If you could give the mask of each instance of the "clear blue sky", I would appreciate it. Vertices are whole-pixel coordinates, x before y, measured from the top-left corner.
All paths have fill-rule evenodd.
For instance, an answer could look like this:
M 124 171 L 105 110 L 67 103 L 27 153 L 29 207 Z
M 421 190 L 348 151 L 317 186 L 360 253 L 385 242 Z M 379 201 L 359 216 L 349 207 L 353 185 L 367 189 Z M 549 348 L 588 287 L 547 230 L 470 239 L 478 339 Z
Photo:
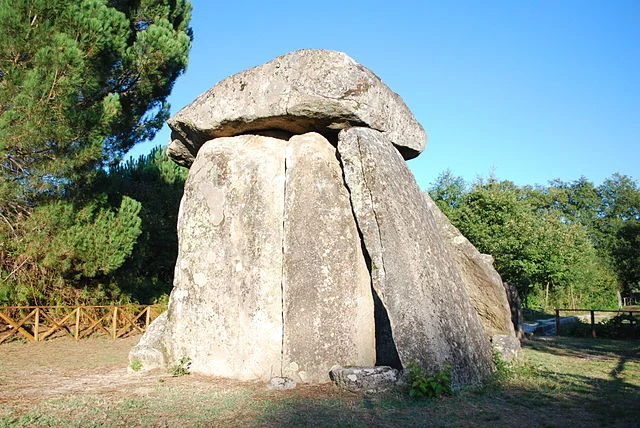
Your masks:
M 493 173 L 497 178 L 511 180 L 518 184 L 545 184 L 552 179 L 574 180 L 584 175 L 597 185 L 617 171 L 640 180 L 640 0 L 583 0 L 437 1 L 257 1 L 237 1 L 225 2 L 194 0 L 192 24 L 195 38 L 187 72 L 179 78 L 169 99 L 173 114 L 223 78 L 300 48 L 322 48 L 343 51 L 376 73 L 391 89 L 400 94 L 429 135 L 425 152 L 409 164 L 423 190 L 446 168 L 469 181 Z M 148 152 L 152 146 L 167 144 L 169 133 L 166 126 L 154 141 L 135 147 L 134 155 Z

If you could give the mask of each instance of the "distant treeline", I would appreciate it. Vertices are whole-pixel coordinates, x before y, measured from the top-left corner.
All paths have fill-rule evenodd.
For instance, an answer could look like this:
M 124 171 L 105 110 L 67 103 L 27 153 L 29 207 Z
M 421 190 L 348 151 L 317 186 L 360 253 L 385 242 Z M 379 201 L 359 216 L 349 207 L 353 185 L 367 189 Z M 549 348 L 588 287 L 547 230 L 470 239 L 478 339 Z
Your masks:
M 480 179 L 471 184 L 445 170 L 427 191 L 457 228 L 482 252 L 494 256 L 496 268 L 504 280 L 514 284 L 528 307 L 544 308 L 563 307 L 609 308 L 618 306 L 619 298 L 640 291 L 640 190 L 637 182 L 629 176 L 615 174 L 597 186 L 584 177 L 568 182 L 553 180 L 546 186 L 518 186 L 511 182 L 494 178 Z

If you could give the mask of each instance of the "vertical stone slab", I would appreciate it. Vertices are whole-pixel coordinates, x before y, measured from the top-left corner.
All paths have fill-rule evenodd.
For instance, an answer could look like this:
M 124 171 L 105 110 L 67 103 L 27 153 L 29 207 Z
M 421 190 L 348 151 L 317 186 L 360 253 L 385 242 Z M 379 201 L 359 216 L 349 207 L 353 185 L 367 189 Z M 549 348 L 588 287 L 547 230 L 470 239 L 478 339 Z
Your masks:
M 442 237 L 451 250 L 459 269 L 464 286 L 474 308 L 478 315 L 487 335 L 491 338 L 493 343 L 500 342 L 500 346 L 496 350 L 502 353 L 502 359 L 511 360 L 518 354 L 520 347 L 511 318 L 511 311 L 506 292 L 501 278 L 493 265 L 493 259 L 490 255 L 482 254 L 458 230 L 438 207 L 428 194 L 423 193 L 427 207 L 434 217 Z
M 320 134 L 308 133 L 292 137 L 287 148 L 286 167 L 283 286 L 284 306 L 283 374 L 298 381 L 315 383 L 328 381 L 330 368 L 335 365 L 359 365 L 370 366 L 375 363 L 375 349 L 373 307 L 370 278 L 362 251 L 361 244 L 335 148 Z
M 445 246 L 419 188 L 402 157 L 383 133 L 367 128 L 350 128 L 339 133 L 338 149 L 358 226 L 371 260 L 373 286 L 387 311 L 395 344 L 403 366 L 413 360 L 432 373 L 442 369 L 447 362 L 453 365 L 453 387 L 480 382 L 492 371 L 492 354 L 489 341 L 471 304 L 452 256 Z
M 168 309 L 166 351 L 170 364 L 184 356 L 191 359 L 194 372 L 243 380 L 268 379 L 281 374 L 282 317 L 282 285 L 284 181 L 286 141 L 260 136 L 243 135 L 235 137 L 215 139 L 204 144 L 190 170 L 178 218 L 179 252 L 175 273 L 174 285 Z

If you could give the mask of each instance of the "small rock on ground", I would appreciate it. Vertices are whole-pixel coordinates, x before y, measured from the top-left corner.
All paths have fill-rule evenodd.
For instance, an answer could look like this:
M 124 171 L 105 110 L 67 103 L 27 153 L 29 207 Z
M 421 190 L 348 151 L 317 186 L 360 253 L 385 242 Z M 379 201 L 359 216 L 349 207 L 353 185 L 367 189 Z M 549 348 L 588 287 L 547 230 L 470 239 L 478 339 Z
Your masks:
M 267 387 L 267 389 L 272 390 L 277 390 L 292 389 L 296 387 L 296 382 L 289 378 L 283 377 L 273 377 Z

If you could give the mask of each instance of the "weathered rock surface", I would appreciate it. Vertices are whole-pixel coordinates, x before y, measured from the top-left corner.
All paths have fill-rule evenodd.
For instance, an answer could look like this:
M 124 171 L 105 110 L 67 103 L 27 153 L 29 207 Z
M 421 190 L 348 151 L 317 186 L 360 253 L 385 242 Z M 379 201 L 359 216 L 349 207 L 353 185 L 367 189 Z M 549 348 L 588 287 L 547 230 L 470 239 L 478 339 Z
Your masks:
M 316 383 L 329 381 L 329 368 L 339 363 L 348 362 L 372 366 L 375 361 L 374 315 L 369 276 L 335 148 L 320 134 L 313 133 L 293 137 L 290 141 L 250 135 L 214 139 L 204 145 L 192 167 L 186 184 L 178 222 L 179 252 L 172 295 L 163 329 L 164 339 L 161 347 L 154 343 L 143 348 L 148 355 L 164 354 L 167 363 L 186 357 L 191 358 L 191 371 L 199 373 L 245 380 L 265 380 L 285 376 L 295 381 Z M 138 349 L 131 357 L 143 355 Z
M 178 220 L 179 251 L 173 289 L 168 310 L 166 349 L 168 361 L 176 361 L 185 356 L 191 358 L 191 371 L 199 373 L 245 380 L 261 379 L 267 381 L 281 374 L 282 334 L 282 307 L 283 221 L 286 141 L 267 137 L 245 135 L 231 138 L 221 138 L 205 143 L 191 169 L 186 183 Z
M 128 372 L 141 371 L 149 371 L 165 367 L 167 362 L 165 359 L 165 349 L 164 342 L 166 338 L 167 311 L 160 315 L 150 324 L 145 333 L 137 345 L 133 347 L 129 354 Z M 140 367 L 137 371 L 132 369 L 136 366 Z
M 511 311 L 503 283 L 500 276 L 493 266 L 493 258 L 489 255 L 481 254 L 458 230 L 441 211 L 428 194 L 423 193 L 428 210 L 432 213 L 442 237 L 450 247 L 461 275 L 463 285 L 478 315 L 487 335 L 492 338 L 494 349 L 501 353 L 505 359 L 510 360 L 519 352 L 520 345 L 518 340 L 509 340 L 508 337 L 516 338 L 514 327 L 511 318 Z
M 521 348 L 520 344 L 520 340 L 513 334 L 497 334 L 491 337 L 492 346 L 495 352 L 499 354 L 500 358 L 505 361 L 509 362 L 513 361 L 518 358 Z
M 337 386 L 344 389 L 355 392 L 359 391 L 370 392 L 382 392 L 397 385 L 399 378 L 399 371 L 391 367 L 386 366 L 366 367 L 350 367 L 334 366 L 330 372 L 330 376 Z
M 272 390 L 279 390 L 294 389 L 297 385 L 297 383 L 291 379 L 284 377 L 276 377 L 271 379 L 271 380 L 267 386 L 267 389 Z
M 329 367 L 349 361 L 360 365 L 373 365 L 375 361 L 374 312 L 370 281 L 359 237 L 335 148 L 320 134 L 308 133 L 292 137 L 287 144 L 284 227 L 284 261 L 282 281 L 284 304 L 283 375 L 298 381 L 316 383 L 328 381 Z
M 173 131 L 168 153 L 177 163 L 187 166 L 191 164 L 203 143 L 214 138 L 275 129 L 300 134 L 312 131 L 335 136 L 340 129 L 351 126 L 367 126 L 386 133 L 407 160 L 416 156 L 425 148 L 426 134 L 400 97 L 392 91 L 372 72 L 343 53 L 334 51 L 309 49 L 292 52 L 274 59 L 267 63 L 239 73 L 221 81 L 171 118 L 168 122 Z
M 372 284 L 387 312 L 397 352 L 404 367 L 411 359 L 432 373 L 441 370 L 448 361 L 453 365 L 452 379 L 454 387 L 479 382 L 492 372 L 492 353 L 488 339 L 466 293 L 454 256 L 448 250 L 440 235 L 437 224 L 411 173 L 400 155 L 385 134 L 367 128 L 352 128 L 340 132 L 338 149 L 358 226 L 371 261 Z

